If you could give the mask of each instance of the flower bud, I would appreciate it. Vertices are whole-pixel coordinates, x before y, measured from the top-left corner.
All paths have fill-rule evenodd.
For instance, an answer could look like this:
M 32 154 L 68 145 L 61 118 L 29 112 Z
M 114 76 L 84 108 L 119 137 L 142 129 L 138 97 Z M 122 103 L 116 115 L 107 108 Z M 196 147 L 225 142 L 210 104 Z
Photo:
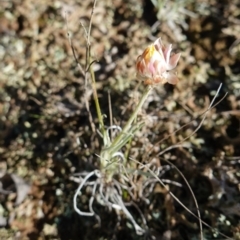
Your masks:
M 144 81 L 145 84 L 152 85 L 159 83 L 165 84 L 167 82 L 174 85 L 178 82 L 177 76 L 173 73 L 169 71 L 175 68 L 179 60 L 181 53 L 175 54 L 171 54 L 172 49 L 172 45 L 170 43 L 166 48 L 162 43 L 161 39 L 159 37 L 155 42 L 147 47 L 144 51 L 142 55 L 138 56 L 136 64 L 137 75 L 137 79 Z

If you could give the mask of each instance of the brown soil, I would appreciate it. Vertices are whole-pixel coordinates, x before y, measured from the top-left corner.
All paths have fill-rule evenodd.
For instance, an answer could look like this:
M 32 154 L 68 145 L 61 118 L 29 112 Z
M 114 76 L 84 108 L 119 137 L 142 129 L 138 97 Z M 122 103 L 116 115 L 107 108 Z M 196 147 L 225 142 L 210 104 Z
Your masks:
M 92 9 L 92 1 L 88 0 L 35 1 L 31 0 L 1 1 L 0 16 L 0 158 L 2 188 L 0 194 L 0 239 L 7 239 L 189 239 L 200 239 L 198 221 L 169 196 L 168 192 L 160 186 L 156 185 L 149 197 L 149 204 L 136 197 L 135 202 L 142 211 L 147 221 L 148 230 L 146 236 L 137 236 L 127 218 L 120 212 L 111 211 L 96 203 L 94 208 L 101 220 L 101 227 L 95 217 L 83 217 L 74 212 L 72 203 L 73 196 L 78 185 L 72 180 L 74 173 L 93 170 L 99 166 L 97 155 L 101 148 L 101 138 L 91 127 L 85 104 L 86 94 L 84 79 L 74 59 L 67 35 L 67 29 L 64 17 L 67 11 L 69 30 L 78 61 L 83 67 L 85 62 L 86 42 L 83 28 L 80 21 L 87 29 Z M 203 220 L 211 226 L 215 231 L 204 226 L 203 233 L 206 239 L 222 239 L 217 230 L 234 239 L 240 239 L 240 163 L 240 82 L 240 4 L 238 0 L 185 1 L 175 9 L 173 4 L 165 9 L 157 9 L 150 0 L 130 0 L 102 1 L 98 0 L 94 15 L 91 39 L 93 57 L 98 60 L 94 65 L 96 75 L 99 99 L 103 113 L 109 115 L 108 93 L 110 92 L 113 115 L 115 124 L 120 125 L 127 120 L 144 88 L 135 80 L 135 62 L 137 57 L 149 43 L 160 37 L 166 42 L 172 43 L 176 52 L 183 52 L 177 70 L 180 81 L 176 86 L 165 85 L 157 87 L 149 98 L 142 113 L 145 125 L 133 140 L 130 155 L 144 163 L 153 159 L 161 166 L 169 165 L 163 160 L 169 160 L 180 169 L 191 186 L 196 196 Z M 181 183 L 182 187 L 169 184 L 170 190 L 191 210 L 196 213 L 193 200 L 181 176 L 174 168 L 164 174 L 161 178 Z M 208 109 L 209 105 L 221 83 L 222 87 L 216 99 L 215 104 L 228 92 L 226 97 L 209 112 L 197 133 L 193 133 L 201 122 L 201 114 Z M 94 125 L 98 127 L 95 108 L 90 87 L 87 92 Z M 90 196 L 87 188 L 81 199 L 82 206 L 86 206 Z M 141 225 L 139 214 L 134 207 L 128 208 Z M 181 146 L 158 155 L 161 151 L 180 142 Z M 185 124 L 189 124 L 169 137 L 167 136 Z M 147 155 L 153 146 L 155 150 Z M 192 137 L 182 142 L 188 135 Z

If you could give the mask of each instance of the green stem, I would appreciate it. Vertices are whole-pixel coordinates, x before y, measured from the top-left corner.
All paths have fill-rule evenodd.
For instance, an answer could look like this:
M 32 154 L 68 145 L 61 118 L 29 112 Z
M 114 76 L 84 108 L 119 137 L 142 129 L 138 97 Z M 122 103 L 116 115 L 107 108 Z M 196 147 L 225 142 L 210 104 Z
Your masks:
M 117 159 L 114 160 L 114 154 L 118 153 L 121 147 L 125 145 L 132 138 L 130 133 L 135 133 L 140 127 L 140 125 L 136 123 L 133 125 L 134 120 L 136 120 L 137 116 L 143 105 L 149 94 L 152 89 L 152 86 L 148 86 L 141 98 L 135 109 L 123 129 L 110 145 L 104 145 L 104 146 L 100 154 L 101 165 L 101 169 L 105 169 L 105 174 L 106 180 L 107 182 L 111 182 L 112 178 L 118 169 L 119 164 Z
M 114 140 L 111 145 L 113 147 L 119 144 L 123 139 L 126 134 L 128 134 L 129 131 L 132 126 L 133 121 L 136 119 L 137 115 L 141 109 L 151 90 L 152 90 L 152 86 L 148 86 L 144 93 L 143 94 L 139 102 L 134 111 L 129 119 L 121 132 Z
M 97 93 L 96 86 L 95 76 L 94 72 L 92 68 L 92 66 L 90 66 L 90 71 L 92 82 L 93 95 L 96 109 L 99 122 L 100 126 L 100 132 L 102 133 L 103 137 L 104 146 L 108 146 L 110 142 L 109 136 L 108 136 L 106 131 L 104 127 L 103 117 L 100 106 Z

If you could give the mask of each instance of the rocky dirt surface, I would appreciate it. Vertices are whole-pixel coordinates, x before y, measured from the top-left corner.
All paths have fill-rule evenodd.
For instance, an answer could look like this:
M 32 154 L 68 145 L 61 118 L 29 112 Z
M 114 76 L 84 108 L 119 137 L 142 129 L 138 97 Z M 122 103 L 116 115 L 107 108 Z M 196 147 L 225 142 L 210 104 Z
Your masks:
M 54 0 L 50 1 L 13 0 L 1 1 L 0 12 L 0 164 L 1 170 L 0 214 L 0 239 L 181 239 L 200 239 L 198 220 L 191 215 L 174 200 L 164 188 L 157 184 L 148 195 L 149 203 L 144 202 L 139 196 L 132 197 L 131 201 L 141 209 L 148 227 L 147 235 L 138 236 L 123 212 L 111 211 L 97 203 L 93 206 L 101 220 L 101 227 L 96 218 L 79 216 L 73 209 L 72 199 L 78 184 L 73 181 L 74 174 L 98 168 L 99 164 L 97 155 L 101 148 L 101 139 L 90 123 L 85 103 L 87 98 L 96 128 L 98 126 L 91 88 L 86 88 L 83 77 L 73 56 L 67 33 L 69 32 L 79 63 L 84 67 L 86 50 L 86 40 L 83 26 L 88 27 L 93 2 L 89 0 Z M 109 94 L 111 98 L 113 120 L 116 125 L 120 125 L 127 120 L 144 87 L 135 77 L 135 60 L 145 47 L 159 37 L 165 42 L 174 44 L 174 51 L 183 53 L 176 69 L 180 80 L 176 86 L 165 85 L 157 87 L 148 99 L 141 116 L 146 124 L 133 139 L 128 154 L 143 163 L 155 161 L 162 166 L 170 166 L 165 160 L 171 161 L 180 169 L 192 188 L 198 202 L 203 221 L 209 224 L 214 230 L 204 226 L 203 233 L 206 239 L 226 239 L 218 234 L 218 230 L 233 239 L 240 239 L 240 85 L 240 4 L 238 0 L 182 1 L 167 1 L 165 6 L 149 0 L 98 0 L 96 6 L 93 19 L 91 42 L 93 56 L 98 62 L 94 63 L 100 104 L 103 112 L 109 114 Z M 192 211 L 196 213 L 194 202 L 182 177 L 175 168 L 169 168 L 162 176 L 171 191 Z M 215 102 L 222 101 L 210 110 L 202 123 L 203 114 L 208 108 L 221 83 L 222 87 Z M 81 205 L 87 207 L 90 196 L 87 190 L 82 194 Z M 129 210 L 141 226 L 141 219 L 135 207 L 130 206 Z M 68 30 L 65 16 L 67 12 L 68 19 Z M 136 184 L 142 181 L 136 178 Z

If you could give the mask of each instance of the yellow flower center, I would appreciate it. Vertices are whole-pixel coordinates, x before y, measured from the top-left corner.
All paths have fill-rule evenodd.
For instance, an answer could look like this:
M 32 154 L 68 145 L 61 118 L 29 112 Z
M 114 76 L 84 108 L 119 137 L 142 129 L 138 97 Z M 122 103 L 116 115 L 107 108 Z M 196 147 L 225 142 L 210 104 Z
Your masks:
M 154 53 L 156 50 L 154 45 L 150 45 L 150 46 L 146 48 L 142 55 L 143 58 L 147 64 L 148 64 L 150 60 L 154 54 Z

